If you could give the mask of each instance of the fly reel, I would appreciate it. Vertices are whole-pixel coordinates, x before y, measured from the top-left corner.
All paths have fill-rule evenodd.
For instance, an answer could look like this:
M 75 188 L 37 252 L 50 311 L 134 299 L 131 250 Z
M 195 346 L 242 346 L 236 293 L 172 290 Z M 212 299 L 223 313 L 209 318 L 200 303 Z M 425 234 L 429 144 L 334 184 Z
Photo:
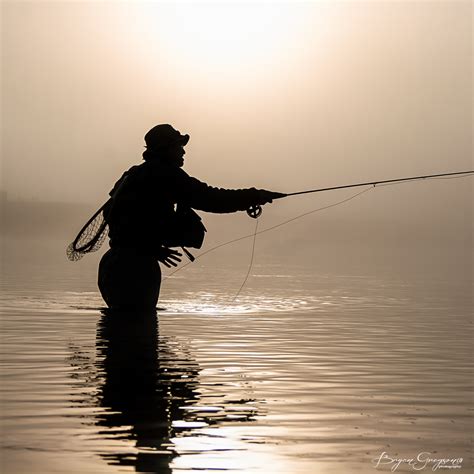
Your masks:
M 259 217 L 262 213 L 262 208 L 260 205 L 256 204 L 249 207 L 246 212 L 250 217 L 255 219 Z

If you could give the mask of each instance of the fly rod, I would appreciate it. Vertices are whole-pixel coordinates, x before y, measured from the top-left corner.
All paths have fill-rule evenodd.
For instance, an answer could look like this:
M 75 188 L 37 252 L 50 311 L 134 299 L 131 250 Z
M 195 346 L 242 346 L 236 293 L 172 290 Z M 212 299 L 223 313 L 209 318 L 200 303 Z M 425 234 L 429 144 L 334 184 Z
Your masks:
M 395 183 L 432 178 L 474 174 L 474 170 L 469 170 L 467 171 L 455 172 L 418 176 L 384 180 L 373 181 L 339 186 L 320 188 L 309 190 L 290 193 L 284 193 L 273 199 L 279 199 L 297 195 L 307 194 L 335 190 L 343 189 L 366 186 L 374 186 L 382 184 Z M 249 208 L 247 212 L 250 217 L 256 218 L 260 216 L 262 212 L 262 209 L 260 205 L 256 205 Z

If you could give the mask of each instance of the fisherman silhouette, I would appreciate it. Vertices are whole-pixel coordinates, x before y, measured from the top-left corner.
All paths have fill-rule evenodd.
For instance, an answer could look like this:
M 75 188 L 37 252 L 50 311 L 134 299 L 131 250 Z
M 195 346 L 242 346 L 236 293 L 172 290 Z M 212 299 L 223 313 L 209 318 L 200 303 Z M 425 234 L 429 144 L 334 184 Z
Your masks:
M 109 207 L 104 211 L 109 227 L 110 248 L 101 259 L 99 266 L 98 285 L 103 298 L 109 308 L 122 311 L 154 309 L 158 301 L 161 282 L 160 262 L 167 267 L 176 266 L 181 260 L 182 253 L 172 247 L 182 247 L 188 257 L 193 258 L 184 247 L 200 248 L 206 231 L 194 209 L 215 213 L 229 213 L 246 210 L 254 206 L 269 203 L 283 194 L 259 189 L 225 189 L 213 187 L 190 176 L 183 169 L 185 152 L 184 147 L 189 141 L 189 135 L 181 133 L 168 124 L 159 124 L 145 134 L 146 149 L 143 154 L 144 163 L 132 167 L 123 174 L 110 193 L 113 198 Z

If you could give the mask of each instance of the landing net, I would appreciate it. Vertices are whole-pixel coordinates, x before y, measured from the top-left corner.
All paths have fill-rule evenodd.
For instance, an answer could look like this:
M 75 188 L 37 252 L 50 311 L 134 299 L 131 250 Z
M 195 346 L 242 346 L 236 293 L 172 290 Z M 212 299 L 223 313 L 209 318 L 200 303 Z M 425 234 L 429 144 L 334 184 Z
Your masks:
M 81 259 L 85 254 L 97 251 L 100 248 L 107 237 L 108 233 L 108 224 L 104 214 L 104 210 L 111 200 L 109 200 L 99 209 L 94 214 L 79 232 L 74 241 L 67 247 L 66 252 L 67 256 L 70 261 L 76 261 Z

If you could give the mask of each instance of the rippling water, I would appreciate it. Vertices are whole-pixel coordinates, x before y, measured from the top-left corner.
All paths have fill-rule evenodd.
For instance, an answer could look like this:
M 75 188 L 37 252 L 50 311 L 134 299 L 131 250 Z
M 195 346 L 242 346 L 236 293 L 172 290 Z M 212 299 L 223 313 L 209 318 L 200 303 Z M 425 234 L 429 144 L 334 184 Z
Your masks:
M 40 260 L 16 258 L 5 263 L 2 293 L 2 473 L 70 473 L 137 472 L 172 473 L 228 471 L 247 473 L 351 473 L 390 472 L 394 463 L 374 463 L 384 453 L 391 458 L 409 458 L 425 452 L 432 458 L 464 458 L 456 472 L 472 472 L 472 296 L 469 278 L 425 272 L 394 277 L 371 274 L 329 274 L 309 268 L 257 264 L 242 295 L 232 302 L 243 273 L 198 265 L 165 281 L 158 318 L 128 318 L 102 314 L 100 297 L 95 289 L 93 267 L 47 265 Z M 396 472 L 415 472 L 407 463 L 401 463 Z M 427 464 L 425 470 L 431 472 L 434 464 Z

